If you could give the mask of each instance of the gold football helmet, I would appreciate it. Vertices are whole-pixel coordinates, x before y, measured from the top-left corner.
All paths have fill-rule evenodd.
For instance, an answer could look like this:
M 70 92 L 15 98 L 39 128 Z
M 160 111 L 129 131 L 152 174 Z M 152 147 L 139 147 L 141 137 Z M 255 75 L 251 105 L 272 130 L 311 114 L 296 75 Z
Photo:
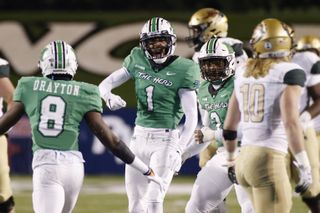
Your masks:
M 185 38 L 194 46 L 199 49 L 200 49 L 203 44 L 209 40 L 214 36 L 219 37 L 226 37 L 228 29 L 228 22 L 227 18 L 223 13 L 218 10 L 211 8 L 204 8 L 199 10 L 192 15 L 188 24 L 189 32 L 189 37 Z
M 254 53 L 254 57 L 263 58 L 275 58 L 289 56 L 294 45 L 294 41 L 293 39 L 294 33 L 293 28 L 282 22 L 277 19 L 269 18 L 262 21 L 255 27 L 250 43 L 252 45 Z
M 318 37 L 311 35 L 305 35 L 298 40 L 296 49 L 298 50 L 296 51 L 304 51 L 308 50 L 315 51 L 319 56 L 320 54 L 320 39 Z

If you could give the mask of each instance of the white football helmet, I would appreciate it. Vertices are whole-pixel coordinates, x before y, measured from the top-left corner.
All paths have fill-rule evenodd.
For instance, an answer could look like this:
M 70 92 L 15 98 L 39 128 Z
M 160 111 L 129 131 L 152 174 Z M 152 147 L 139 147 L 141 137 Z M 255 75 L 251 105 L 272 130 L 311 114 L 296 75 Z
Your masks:
M 210 82 L 215 85 L 219 85 L 223 83 L 223 82 L 234 74 L 235 66 L 236 66 L 235 53 L 230 45 L 223 41 L 223 38 L 212 38 L 203 45 L 200 51 L 199 58 L 199 63 L 201 74 L 203 79 Z
M 176 35 L 173 30 L 170 23 L 166 20 L 162 18 L 158 17 L 153 17 L 146 22 L 143 27 L 140 34 L 140 45 L 144 52 L 147 58 L 153 61 L 158 64 L 164 63 L 168 57 L 174 54 L 176 43 Z
M 70 45 L 63 41 L 59 40 L 51 42 L 49 44 L 42 49 L 38 66 L 42 71 L 43 76 L 64 74 L 65 75 L 69 75 L 73 78 L 76 72 L 78 65 L 75 53 L 73 49 Z

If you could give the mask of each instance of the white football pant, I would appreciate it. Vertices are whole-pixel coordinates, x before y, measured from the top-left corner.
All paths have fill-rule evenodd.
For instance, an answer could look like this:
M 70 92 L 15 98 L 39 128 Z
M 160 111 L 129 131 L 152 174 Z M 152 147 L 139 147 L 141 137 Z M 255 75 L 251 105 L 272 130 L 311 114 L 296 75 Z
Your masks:
M 165 180 L 166 184 L 165 191 L 161 191 L 159 185 L 153 182 L 148 182 L 147 178 L 140 172 L 130 166 L 126 166 L 125 175 L 126 190 L 129 202 L 129 206 L 128 208 L 130 213 L 142 213 L 146 212 L 151 213 L 163 213 L 163 201 L 175 171 L 180 169 L 181 163 L 181 156 L 179 152 L 177 152 L 178 148 L 178 130 L 170 130 L 155 128 L 147 128 L 136 126 L 134 130 L 134 134 L 131 140 L 130 147 L 134 154 L 140 158 L 145 163 L 151 167 L 155 172 L 157 174 Z
M 53 151 L 50 150 L 48 155 L 41 153 L 37 155 L 35 154 L 33 162 L 33 206 L 35 213 L 71 213 L 75 205 L 82 186 L 84 175 L 84 169 L 83 160 L 79 156 L 75 156 L 67 152 Z M 56 162 L 53 164 L 45 164 L 49 162 L 51 163 Z
M 225 199 L 232 189 L 233 186 L 236 185 L 235 189 L 236 191 L 238 201 L 241 207 L 241 213 L 253 213 L 253 207 L 250 200 L 249 196 L 246 192 L 242 187 L 231 182 L 228 176 L 228 171 L 226 157 L 226 152 L 223 148 L 219 148 L 216 155 L 213 156 L 201 170 L 198 174 L 193 187 L 190 199 L 187 204 L 185 211 L 187 213 L 204 213 L 209 212 L 220 204 Z

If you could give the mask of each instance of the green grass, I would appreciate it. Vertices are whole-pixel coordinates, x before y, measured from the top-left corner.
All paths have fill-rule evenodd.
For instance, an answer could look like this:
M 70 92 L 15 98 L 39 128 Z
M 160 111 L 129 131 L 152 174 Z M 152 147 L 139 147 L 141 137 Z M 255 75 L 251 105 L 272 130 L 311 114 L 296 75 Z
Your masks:
M 124 186 L 124 179 L 120 176 L 87 176 L 85 179 L 84 185 L 73 213 L 89 213 L 93 212 L 98 213 L 127 213 L 127 196 L 123 193 L 108 193 L 108 190 L 115 185 Z M 16 213 L 33 213 L 32 206 L 31 177 L 19 177 L 15 176 L 12 178 L 16 203 Z M 169 193 L 166 197 L 164 207 L 164 212 L 169 213 L 184 213 L 184 208 L 189 198 L 189 194 L 175 194 Z M 234 191 L 232 191 L 227 199 L 227 203 L 228 213 L 239 213 L 240 209 L 236 199 Z M 293 202 L 292 213 L 306 213 L 307 209 L 298 197 L 293 197 Z M 178 177 L 180 176 L 174 178 L 173 184 L 177 185 L 181 184 L 192 184 L 195 177 Z M 23 187 L 21 189 L 21 182 Z M 89 187 L 92 190 L 88 190 Z

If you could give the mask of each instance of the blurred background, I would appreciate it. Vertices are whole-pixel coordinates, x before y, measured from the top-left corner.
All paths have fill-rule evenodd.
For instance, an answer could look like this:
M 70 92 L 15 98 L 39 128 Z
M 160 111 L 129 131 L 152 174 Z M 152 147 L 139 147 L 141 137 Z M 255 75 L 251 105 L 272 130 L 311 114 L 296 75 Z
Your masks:
M 190 58 L 194 51 L 184 40 L 188 33 L 187 24 L 192 14 L 199 9 L 206 7 L 212 7 L 220 10 L 228 16 L 229 28 L 228 36 L 236 38 L 246 42 L 250 39 L 254 26 L 263 19 L 271 17 L 279 19 L 293 26 L 295 30 L 297 39 L 303 35 L 308 34 L 320 36 L 320 0 L 271 0 L 267 1 L 251 0 L 168 0 L 157 1 L 153 0 L 132 0 L 128 1 L 110 0 L 32 0 L 25 1 L 16 0 L 0 0 L 0 57 L 4 58 L 9 61 L 11 69 L 11 79 L 15 86 L 20 76 L 33 75 L 41 75 L 37 66 L 40 50 L 50 41 L 60 39 L 65 41 L 73 46 L 77 54 L 79 66 L 75 79 L 95 84 L 99 84 L 103 79 L 115 70 L 121 67 L 123 58 L 129 54 L 131 49 L 138 44 L 139 33 L 146 20 L 157 15 L 170 21 L 178 37 L 176 54 Z M 91 133 L 86 125 L 81 124 L 80 147 L 86 161 L 85 168 L 87 174 L 96 175 L 116 175 L 123 174 L 124 168 L 123 164 L 108 153 Z M 9 156 L 12 175 L 31 174 L 31 162 L 32 158 L 31 147 L 30 128 L 27 118 L 23 118 L 13 129 L 10 133 Z M 132 133 L 136 110 L 136 105 L 133 84 L 130 81 L 113 91 L 127 101 L 127 108 L 112 112 L 104 109 L 104 118 L 119 137 L 128 142 Z M 182 168 L 180 175 L 195 175 L 199 170 L 197 157 L 187 161 Z
M 184 40 L 188 33 L 187 24 L 192 14 L 200 8 L 211 7 L 218 9 L 227 15 L 229 24 L 229 37 L 237 38 L 245 42 L 249 40 L 255 25 L 264 18 L 271 17 L 278 18 L 294 26 L 297 38 L 305 34 L 311 34 L 320 36 L 320 0 L 277 0 L 267 1 L 245 0 L 240 2 L 236 0 L 203 0 L 199 1 L 189 0 L 165 0 L 161 1 L 149 0 L 132 0 L 125 3 L 118 0 L 30 0 L 26 1 L 14 0 L 0 0 L 0 56 L 9 61 L 11 68 L 11 79 L 15 85 L 20 77 L 26 75 L 40 75 L 37 63 L 41 49 L 50 41 L 59 39 L 64 40 L 73 46 L 78 57 L 79 69 L 76 75 L 77 80 L 98 84 L 113 71 L 121 67 L 123 59 L 138 42 L 139 33 L 145 21 L 154 16 L 159 16 L 171 21 L 178 38 L 176 54 L 191 58 L 193 50 Z M 109 154 L 90 133 L 85 125 L 81 125 L 80 146 L 87 160 L 86 167 L 86 172 L 91 174 L 112 173 L 118 174 L 123 172 L 123 165 Z M 24 118 L 10 133 L 10 160 L 12 173 L 27 174 L 31 172 L 30 162 L 32 157 L 29 122 Z M 113 91 L 127 100 L 128 108 L 113 112 L 105 110 L 104 116 L 110 126 L 124 141 L 128 141 L 132 133 L 132 128 L 134 124 L 136 103 L 134 94 L 133 83 L 129 82 Z M 188 162 L 188 166 L 184 165 L 181 174 L 194 174 L 198 171 L 197 160 Z M 100 164 L 107 160 L 109 165 Z

